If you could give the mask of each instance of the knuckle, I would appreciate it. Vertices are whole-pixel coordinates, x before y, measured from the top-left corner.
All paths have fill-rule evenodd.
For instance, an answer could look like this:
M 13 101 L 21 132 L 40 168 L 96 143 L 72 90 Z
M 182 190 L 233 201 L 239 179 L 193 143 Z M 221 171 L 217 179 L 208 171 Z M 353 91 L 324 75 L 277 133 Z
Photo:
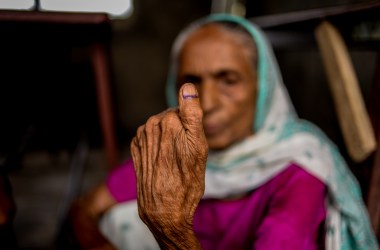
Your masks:
M 136 153 L 136 147 L 135 143 L 131 142 L 130 146 L 131 156 L 135 155 Z
M 168 112 L 163 118 L 162 120 L 162 124 L 165 125 L 170 125 L 175 123 L 178 119 L 178 117 L 176 113 L 172 112 Z
M 160 120 L 158 116 L 151 116 L 147 121 L 145 127 L 146 125 L 147 129 L 157 125 L 158 124 Z
M 138 144 L 138 142 L 137 137 L 134 137 L 131 142 L 130 145 L 130 146 L 133 151 L 134 148 L 135 150 Z
M 188 112 L 186 118 L 187 116 L 187 119 L 193 122 L 200 123 L 202 122 L 203 118 L 203 111 L 200 109 L 191 109 L 186 112 Z
M 203 118 L 203 111 L 201 109 L 197 109 L 193 111 L 194 113 L 193 112 L 194 120 L 195 120 L 199 122 L 202 122 Z
M 145 128 L 145 125 L 142 125 L 138 127 L 137 132 L 137 138 L 141 138 L 140 137 L 143 132 Z
M 203 116 L 203 110 L 200 108 L 194 108 L 196 109 L 192 109 L 193 115 L 196 117 L 202 118 Z

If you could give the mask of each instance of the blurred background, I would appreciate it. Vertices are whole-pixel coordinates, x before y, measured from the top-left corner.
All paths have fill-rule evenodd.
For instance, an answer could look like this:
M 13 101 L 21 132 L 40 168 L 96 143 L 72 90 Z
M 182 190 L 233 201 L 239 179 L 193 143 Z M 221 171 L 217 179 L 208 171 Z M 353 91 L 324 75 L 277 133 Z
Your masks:
M 56 249 L 56 240 L 69 203 L 77 196 L 102 181 L 109 170 L 129 156 L 129 143 L 138 126 L 144 123 L 148 117 L 165 109 L 165 85 L 171 45 L 177 33 L 188 23 L 212 12 L 226 12 L 244 16 L 255 22 L 266 31 L 274 47 L 285 82 L 299 116 L 315 123 L 336 143 L 360 182 L 365 200 L 368 192 L 373 162 L 371 157 L 360 163 L 354 163 L 348 155 L 338 121 L 321 58 L 313 33 L 316 26 L 322 20 L 329 20 L 338 27 L 347 44 L 360 85 L 360 90 L 367 105 L 372 107 L 379 97 L 379 83 L 376 74 L 379 70 L 380 14 L 379 1 L 357 0 L 204 0 L 160 1 L 156 0 L 72 1 L 26 1 L 0 0 L 0 155 L 1 173 L 9 178 L 17 210 L 13 226 L 18 249 Z

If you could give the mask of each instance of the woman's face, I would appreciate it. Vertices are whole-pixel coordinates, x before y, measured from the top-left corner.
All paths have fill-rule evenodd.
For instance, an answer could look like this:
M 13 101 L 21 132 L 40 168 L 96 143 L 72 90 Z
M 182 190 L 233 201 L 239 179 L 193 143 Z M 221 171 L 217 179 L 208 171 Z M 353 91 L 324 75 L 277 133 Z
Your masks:
M 208 25 L 194 32 L 186 41 L 180 54 L 179 59 L 178 82 L 181 84 L 188 82 L 194 83 L 200 96 L 201 105 L 204 113 L 203 125 L 210 149 L 216 150 L 223 149 L 253 133 L 252 129 L 255 109 L 256 89 L 256 72 L 253 68 L 252 58 L 247 49 L 242 46 L 235 37 L 228 32 L 215 25 Z

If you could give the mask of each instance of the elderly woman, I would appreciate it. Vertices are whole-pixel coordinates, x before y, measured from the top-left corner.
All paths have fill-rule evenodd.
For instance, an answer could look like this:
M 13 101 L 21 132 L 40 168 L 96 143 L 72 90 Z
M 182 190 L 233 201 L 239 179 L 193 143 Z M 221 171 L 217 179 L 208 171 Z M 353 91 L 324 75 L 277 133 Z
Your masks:
M 226 15 L 211 15 L 189 26 L 177 39 L 174 47 L 167 89 L 169 105 L 174 107 L 150 118 L 147 123 L 139 128 L 131 146 L 133 161 L 129 160 L 110 174 L 105 184 L 77 202 L 72 211 L 75 231 L 83 248 L 102 248 L 112 247 L 107 238 L 119 249 L 245 249 L 379 249 L 371 230 L 358 185 L 334 146 L 315 126 L 299 119 L 295 113 L 283 84 L 274 56 L 268 43 L 259 29 L 242 18 Z M 96 228 L 96 220 L 105 213 L 101 225 L 102 235 Z

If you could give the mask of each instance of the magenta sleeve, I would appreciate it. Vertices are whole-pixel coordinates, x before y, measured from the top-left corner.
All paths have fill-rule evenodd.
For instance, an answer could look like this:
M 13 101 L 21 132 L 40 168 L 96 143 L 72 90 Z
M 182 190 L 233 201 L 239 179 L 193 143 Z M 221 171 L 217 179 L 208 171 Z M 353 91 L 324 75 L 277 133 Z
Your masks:
M 307 250 L 314 249 L 320 249 L 319 244 L 324 234 L 324 221 L 326 216 L 325 199 L 327 190 L 324 183 L 305 171 L 287 171 L 287 176 L 277 183 L 275 189 L 276 191 L 269 204 L 267 213 L 259 227 L 256 236 L 253 249 L 259 250 L 263 249 L 267 250 L 284 249 L 290 249 L 288 250 L 299 249 Z
M 133 165 L 132 157 L 110 172 L 106 180 L 106 185 L 110 193 L 117 202 L 123 202 L 136 199 L 137 198 L 136 183 L 136 177 Z

